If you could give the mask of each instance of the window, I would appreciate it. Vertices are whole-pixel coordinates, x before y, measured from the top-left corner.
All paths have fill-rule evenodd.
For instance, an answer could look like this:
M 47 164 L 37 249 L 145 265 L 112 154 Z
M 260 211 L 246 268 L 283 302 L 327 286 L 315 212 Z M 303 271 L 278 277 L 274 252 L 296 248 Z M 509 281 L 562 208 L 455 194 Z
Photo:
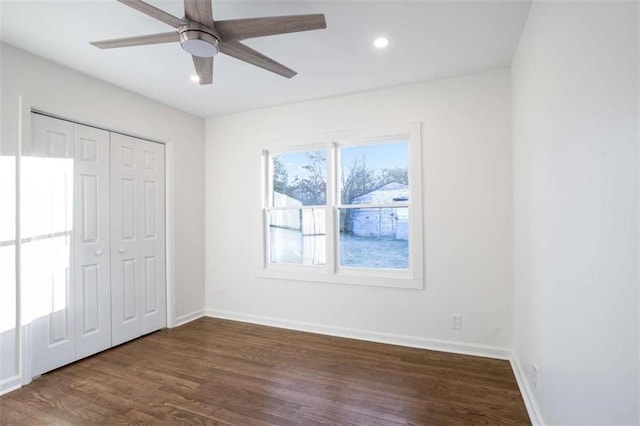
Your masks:
M 409 204 L 408 157 L 408 143 L 402 140 L 368 145 L 338 147 L 338 170 L 340 174 L 339 235 L 339 267 L 347 267 L 404 270 L 408 269 L 408 208 Z
M 264 218 L 264 267 L 258 274 L 267 277 L 367 285 L 413 288 L 422 288 L 422 237 L 420 147 L 419 125 L 406 125 L 329 135 L 320 144 L 274 148 L 263 153 L 265 175 Z
M 270 159 L 270 196 L 268 213 L 269 243 L 269 262 L 276 264 L 326 265 L 326 251 L 327 151 L 317 150 L 272 155 Z

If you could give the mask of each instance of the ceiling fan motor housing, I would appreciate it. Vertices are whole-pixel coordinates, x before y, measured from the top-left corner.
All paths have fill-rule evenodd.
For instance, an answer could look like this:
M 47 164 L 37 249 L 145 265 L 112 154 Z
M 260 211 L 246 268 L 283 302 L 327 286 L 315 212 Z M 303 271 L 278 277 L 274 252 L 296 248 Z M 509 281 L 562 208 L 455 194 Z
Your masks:
M 180 42 L 183 49 L 194 56 L 203 57 L 214 57 L 219 51 L 220 39 L 214 35 L 212 30 L 200 24 L 189 22 L 188 24 L 178 28 Z

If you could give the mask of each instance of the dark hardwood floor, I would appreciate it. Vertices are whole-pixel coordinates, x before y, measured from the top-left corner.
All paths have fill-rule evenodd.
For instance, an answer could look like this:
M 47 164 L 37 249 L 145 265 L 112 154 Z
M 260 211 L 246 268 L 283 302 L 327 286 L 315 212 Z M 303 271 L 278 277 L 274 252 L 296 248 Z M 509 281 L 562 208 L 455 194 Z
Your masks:
M 530 424 L 509 363 L 505 361 L 359 341 L 208 318 L 203 318 L 175 329 L 163 330 L 46 374 L 27 386 L 0 397 L 0 424 L 103 424 L 126 423 L 161 424 L 286 425 L 346 424 L 367 425 Z

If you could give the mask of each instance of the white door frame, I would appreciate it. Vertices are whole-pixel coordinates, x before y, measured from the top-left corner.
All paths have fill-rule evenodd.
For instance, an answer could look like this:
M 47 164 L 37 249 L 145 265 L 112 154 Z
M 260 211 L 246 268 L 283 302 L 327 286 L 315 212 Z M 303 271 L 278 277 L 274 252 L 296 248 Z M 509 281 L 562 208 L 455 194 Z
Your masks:
M 16 163 L 16 186 L 20 189 L 20 158 L 23 144 L 31 140 L 31 113 L 36 112 L 65 120 L 162 144 L 165 146 L 165 254 L 166 258 L 165 269 L 166 295 L 166 325 L 169 329 L 175 326 L 175 270 L 174 263 L 175 259 L 174 244 L 174 146 L 175 142 L 168 140 L 155 140 L 143 134 L 137 134 L 123 129 L 113 128 L 111 123 L 102 123 L 100 118 L 86 114 L 83 110 L 70 108 L 66 106 L 20 96 L 19 101 L 19 128 L 18 157 Z M 30 324 L 22 324 L 22 312 L 21 271 L 20 257 L 21 249 L 20 218 L 20 194 L 17 190 L 16 199 L 16 304 L 16 359 L 18 359 L 18 373 L 21 386 L 30 383 L 32 378 L 31 369 L 32 358 Z

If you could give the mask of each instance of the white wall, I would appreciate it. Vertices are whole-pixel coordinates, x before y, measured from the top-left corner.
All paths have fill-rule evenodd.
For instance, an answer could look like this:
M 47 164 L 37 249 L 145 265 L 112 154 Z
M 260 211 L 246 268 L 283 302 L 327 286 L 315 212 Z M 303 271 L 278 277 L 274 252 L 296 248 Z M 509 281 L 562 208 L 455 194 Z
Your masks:
M 638 389 L 639 377 L 638 212 L 638 79 L 638 2 L 540 2 L 533 5 L 512 68 L 514 157 L 515 287 L 515 355 L 542 418 L 549 424 L 638 424 L 640 399 Z M 535 362 L 539 370 L 537 389 L 532 389 L 532 366 Z
M 509 70 L 499 69 L 481 74 L 253 111 L 208 119 L 206 127 L 206 194 L 205 289 L 207 314 L 423 346 L 443 347 L 441 340 L 458 342 L 445 347 L 454 350 L 479 350 L 472 345 L 484 345 L 502 349 L 491 353 L 508 354 L 512 338 L 512 182 Z M 279 139 L 408 122 L 423 122 L 423 174 L 426 290 L 393 289 L 265 279 L 255 277 L 260 264 L 261 218 L 260 150 Z M 450 330 L 450 316 L 453 312 L 464 315 L 464 330 Z
M 204 120 L 198 118 L 30 54 L 2 43 L 1 61 L 2 155 L 15 154 L 19 132 L 19 96 L 24 96 L 34 103 L 60 106 L 66 111 L 74 111 L 90 124 L 163 142 L 171 142 L 174 148 L 174 180 L 168 184 L 173 186 L 175 209 L 175 315 L 180 316 L 203 310 L 203 234 L 204 225 L 203 186 L 204 181 L 203 160 Z M 10 357 L 16 352 L 10 333 L 2 340 L 2 365 L 0 383 L 16 372 L 16 361 Z M 46 111 L 53 113 L 64 114 L 58 111 Z

